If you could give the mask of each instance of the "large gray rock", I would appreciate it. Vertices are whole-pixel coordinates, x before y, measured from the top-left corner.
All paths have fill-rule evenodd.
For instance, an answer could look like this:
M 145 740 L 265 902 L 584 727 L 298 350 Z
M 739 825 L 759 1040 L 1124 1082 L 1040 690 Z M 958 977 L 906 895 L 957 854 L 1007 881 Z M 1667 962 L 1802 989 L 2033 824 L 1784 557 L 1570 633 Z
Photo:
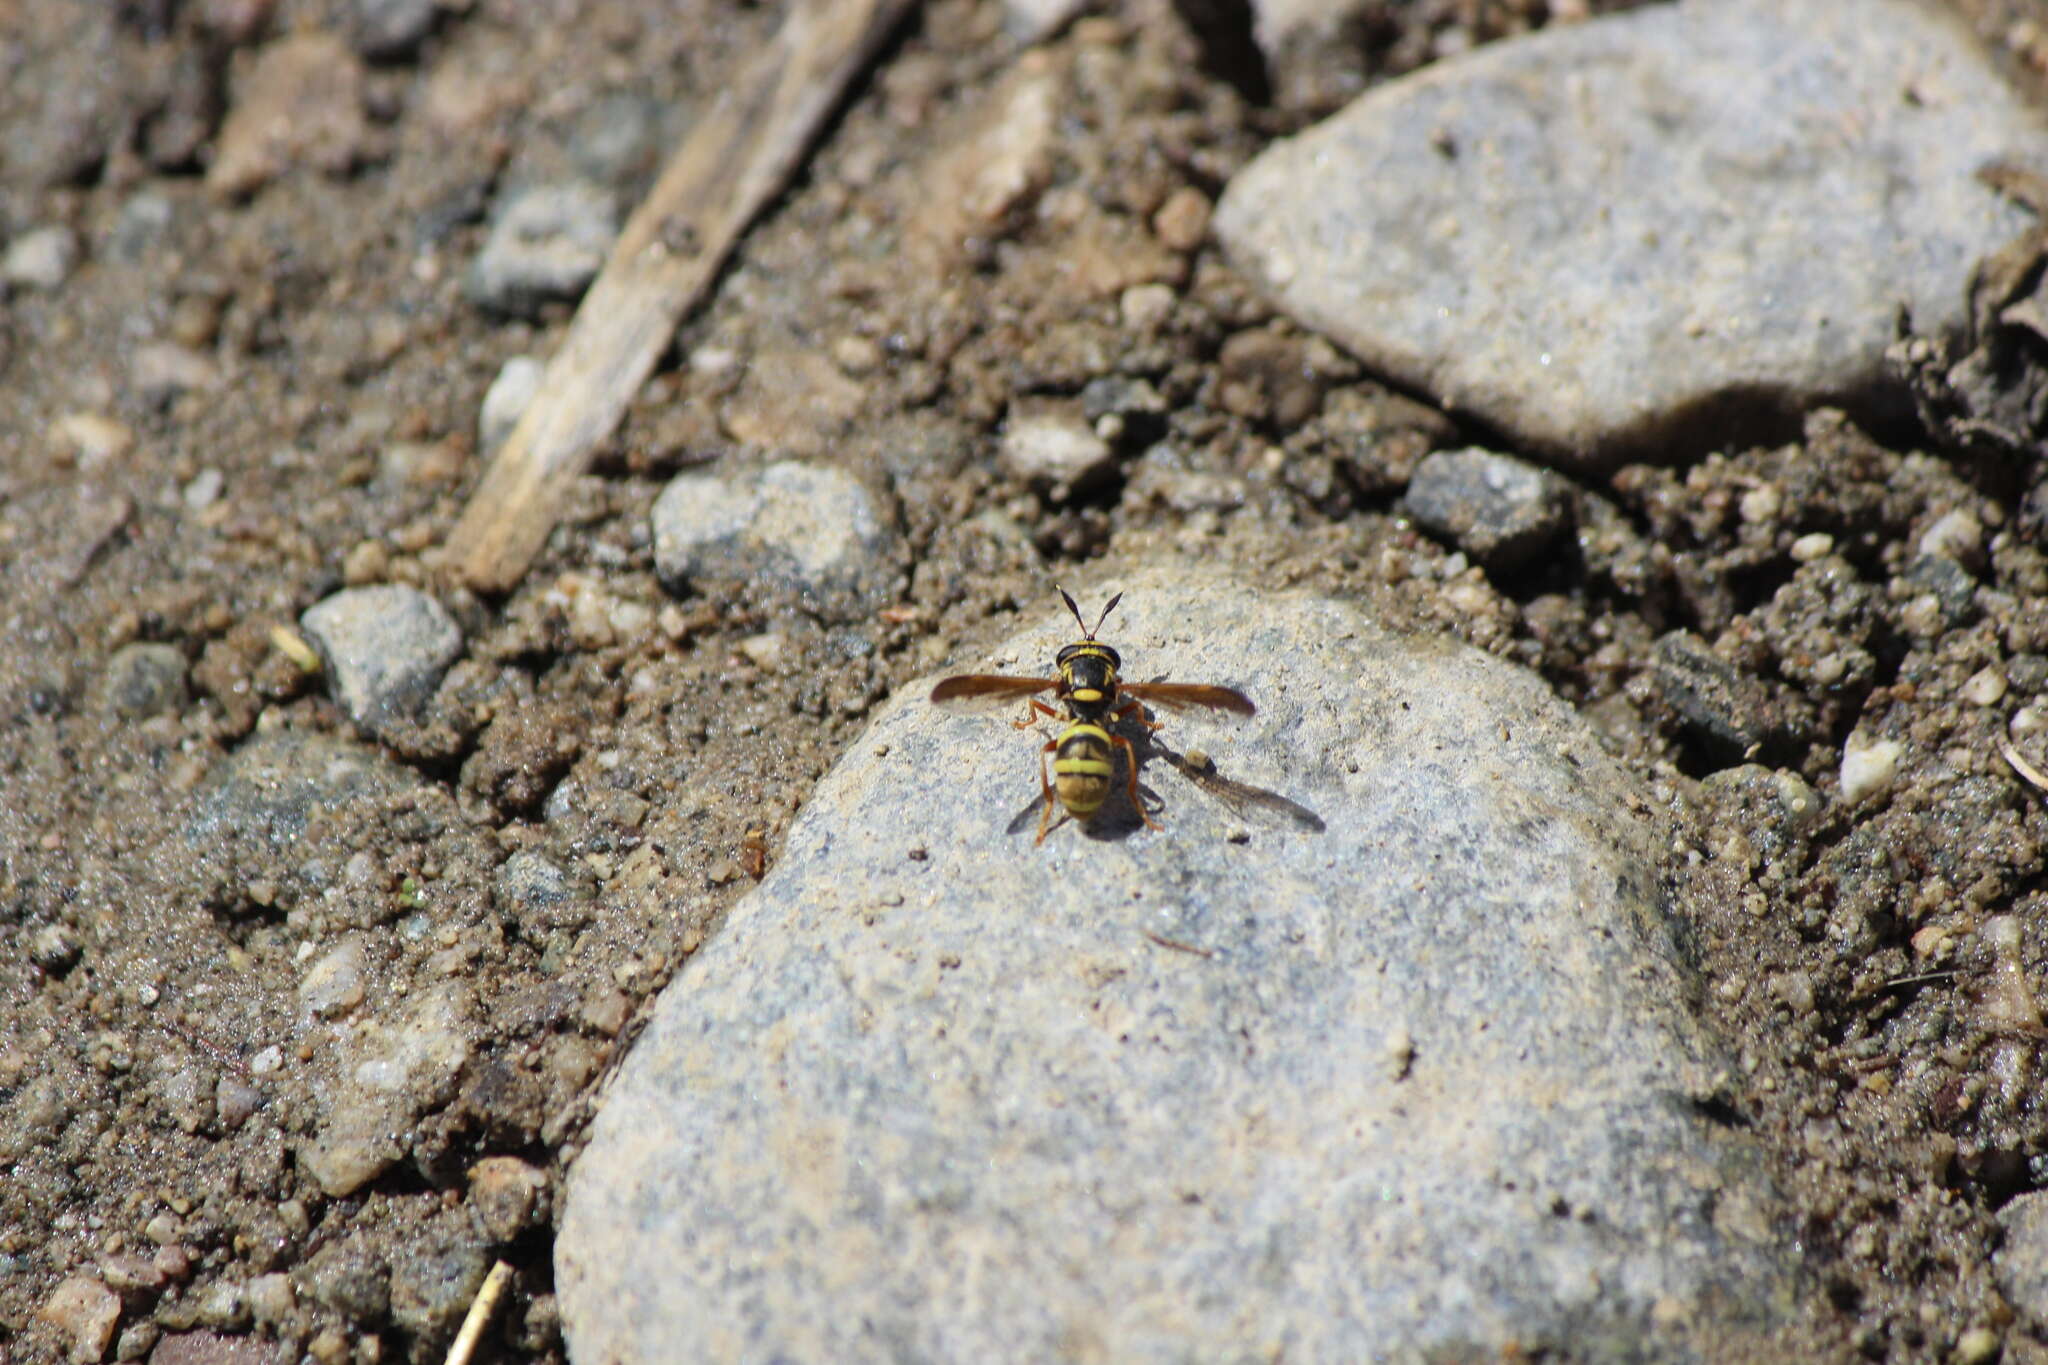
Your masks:
M 1331 119 L 1266 151 L 1231 182 L 1214 223 L 1229 253 L 1295 317 L 1335 338 L 1371 365 L 1570 464 L 1597 467 L 1669 442 L 1718 444 L 1730 419 L 1758 426 L 1827 398 L 1871 401 L 1901 305 L 1923 333 L 1957 329 L 1964 320 L 1963 284 L 1970 263 L 2026 226 L 2027 217 L 1973 177 L 1999 155 L 2037 155 L 2043 127 L 1953 17 L 1909 0 L 1684 0 L 1490 46 L 1367 93 Z
M 1178 573 L 1137 578 L 1107 630 L 1133 676 L 1238 682 L 1262 708 L 1243 724 L 1169 714 L 1161 740 L 1210 752 L 1222 774 L 1278 791 L 1321 815 L 1324 832 L 1217 802 L 1156 758 L 1142 767 L 1163 829 L 1143 830 L 1126 807 L 1033 844 L 1026 798 L 1037 794 L 1037 743 L 993 717 L 944 713 L 908 687 L 814 792 L 772 873 L 670 987 L 612 1090 L 574 1173 L 555 1263 L 567 1335 L 576 1360 L 1093 1360 L 1479 1358 L 1568 1347 L 1576 1359 L 1741 1352 L 1789 1310 L 1795 1251 L 1775 1235 L 1778 1201 L 1742 1141 L 1701 1114 L 1720 1073 L 1715 1047 L 1688 1015 L 1656 891 L 1658 830 L 1588 731 L 1530 675 L 1459 646 L 1387 636 L 1358 608 L 1302 595 L 1263 596 Z M 1052 610 L 997 655 L 998 666 L 1035 671 L 1074 630 Z

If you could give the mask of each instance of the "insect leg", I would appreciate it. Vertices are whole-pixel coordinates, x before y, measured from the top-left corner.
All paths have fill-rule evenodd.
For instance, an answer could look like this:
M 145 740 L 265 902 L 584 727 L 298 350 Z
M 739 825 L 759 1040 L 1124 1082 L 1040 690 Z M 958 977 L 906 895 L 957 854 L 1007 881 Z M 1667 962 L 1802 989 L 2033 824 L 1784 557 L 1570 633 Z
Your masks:
M 1047 742 L 1040 752 L 1041 776 L 1043 807 L 1035 844 L 1041 844 L 1049 831 L 1052 812 L 1058 803 L 1050 782 L 1046 766 L 1046 758 L 1057 751 L 1057 739 Z
M 1111 714 L 1120 719 L 1134 715 L 1139 723 L 1152 732 L 1162 727 L 1163 722 L 1153 720 L 1150 712 L 1138 698 L 1126 695 Z
M 1146 826 L 1155 830 L 1160 828 L 1147 811 L 1140 797 L 1137 776 L 1137 763 L 1134 748 L 1129 740 L 1119 735 L 1111 734 L 1111 742 L 1123 750 L 1126 765 L 1128 794 L 1132 805 L 1137 811 Z
M 1030 698 L 1027 702 L 1029 709 L 1023 719 L 1012 722 L 1013 728 L 1020 730 L 1029 728 L 1041 718 L 1061 719 L 1061 713 L 1036 698 Z

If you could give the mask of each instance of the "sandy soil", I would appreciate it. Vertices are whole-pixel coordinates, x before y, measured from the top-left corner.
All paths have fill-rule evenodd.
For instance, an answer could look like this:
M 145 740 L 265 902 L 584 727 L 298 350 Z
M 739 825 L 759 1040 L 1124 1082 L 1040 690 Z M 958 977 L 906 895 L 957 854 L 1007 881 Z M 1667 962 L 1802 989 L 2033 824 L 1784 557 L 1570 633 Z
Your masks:
M 505 188 L 582 176 L 632 204 L 669 143 L 774 20 L 754 6 L 444 0 L 417 41 L 370 42 L 364 19 L 419 7 L 321 0 L 0 4 L 0 241 L 59 226 L 83 251 L 61 286 L 14 288 L 0 319 L 0 1354 L 49 1359 L 106 1315 L 109 1359 L 222 1333 L 258 1359 L 437 1359 L 488 1266 L 503 1257 L 516 1277 L 495 1338 L 508 1359 L 561 1357 L 548 1263 L 555 1202 L 598 1084 L 647 1003 L 750 885 L 751 830 L 768 851 L 879 696 L 997 631 L 1076 561 L 1198 553 L 1240 565 L 1246 592 L 1291 583 L 1388 602 L 1393 625 L 1449 633 L 1536 668 L 1697 824 L 1679 859 L 1703 1010 L 1736 1042 L 1726 1116 L 1764 1136 L 1804 1214 L 1816 1302 L 1787 1357 L 1928 1359 L 2002 1338 L 2007 1360 L 2044 1355 L 1991 1276 L 2001 1206 L 2048 1180 L 2048 1111 L 2039 1098 L 2043 798 L 2001 755 L 2009 741 L 2038 754 L 2048 654 L 2040 456 L 1947 450 L 1939 432 L 1863 432 L 1818 411 L 1799 441 L 1575 490 L 1580 551 L 1512 592 L 1427 570 L 1450 554 L 1401 518 L 1398 495 L 1416 459 L 1462 434 L 1271 314 L 1202 240 L 1206 205 L 1246 157 L 1367 81 L 1549 19 L 1542 0 L 1439 0 L 1376 8 L 1362 48 L 1274 102 L 1228 6 L 1195 24 L 1148 0 L 1079 21 L 1028 59 L 1004 39 L 998 5 L 940 0 L 887 52 L 788 197 L 758 228 L 572 499 L 541 561 L 504 601 L 439 588 L 469 647 L 418 725 L 364 742 L 278 631 L 344 584 L 436 582 L 435 557 L 479 471 L 478 404 L 507 358 L 548 352 L 569 305 L 506 317 L 472 303 L 463 280 Z M 772 453 L 832 461 L 883 492 L 903 536 L 902 590 L 887 610 L 836 625 L 770 614 L 740 590 L 670 598 L 656 580 L 645 514 L 667 476 Z M 1002 417 L 1019 404 L 1071 402 L 1102 373 L 1148 382 L 1163 400 L 1093 483 L 1064 489 L 1006 471 L 994 457 Z M 1768 715 L 1752 769 L 1673 695 L 1656 641 L 1678 629 L 1715 641 L 1763 690 L 1729 704 Z M 2037 97 L 2048 56 L 2048 5 L 1958 3 Z M 287 33 L 310 45 L 275 99 L 277 138 L 229 136 L 263 53 Z M 1844 743 L 1858 733 L 1902 745 L 1890 793 L 1853 809 L 1836 800 Z M 1006 147 L 996 114 L 1022 74 L 1058 82 L 1058 124 L 1041 146 Z M 361 1097 L 364 1057 L 406 1060 L 380 1130 L 337 1152 L 334 1120 Z M 1920 549 L 1944 514 L 1949 546 L 1967 581 L 1930 577 Z M 975 180 L 995 152 L 1017 153 L 1014 185 Z

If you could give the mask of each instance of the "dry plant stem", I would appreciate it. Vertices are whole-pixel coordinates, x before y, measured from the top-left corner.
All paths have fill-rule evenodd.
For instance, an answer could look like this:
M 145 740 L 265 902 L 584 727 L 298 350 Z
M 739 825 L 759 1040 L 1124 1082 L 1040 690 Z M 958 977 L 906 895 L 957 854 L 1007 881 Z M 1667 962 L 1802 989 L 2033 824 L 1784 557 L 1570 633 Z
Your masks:
M 2001 747 L 2001 754 L 2020 776 L 2038 790 L 2048 791 L 2048 777 L 2026 760 L 2014 746 L 2008 744 Z
M 493 1317 L 511 1279 L 512 1269 L 506 1261 L 498 1260 L 493 1266 L 472 1304 L 446 1358 L 446 1365 L 469 1365 L 483 1332 Z
M 686 313 L 700 301 L 747 224 L 780 192 L 850 82 L 910 7 L 913 0 L 801 0 L 775 35 L 695 126 L 626 226 L 546 370 L 539 393 L 487 470 L 448 543 L 447 565 L 458 578 L 481 592 L 504 592 L 515 586 L 552 529 L 568 485 L 584 471 L 596 446 L 611 433 Z

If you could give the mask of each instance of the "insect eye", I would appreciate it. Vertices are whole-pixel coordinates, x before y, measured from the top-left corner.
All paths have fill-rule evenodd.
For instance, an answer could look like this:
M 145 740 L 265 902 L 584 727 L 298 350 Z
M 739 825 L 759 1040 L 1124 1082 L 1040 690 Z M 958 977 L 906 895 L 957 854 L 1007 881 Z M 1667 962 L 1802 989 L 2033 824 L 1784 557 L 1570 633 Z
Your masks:
M 1114 649 L 1106 646 L 1101 646 L 1102 651 L 1107 657 L 1108 666 L 1112 672 L 1120 670 L 1121 662 L 1120 657 Z

